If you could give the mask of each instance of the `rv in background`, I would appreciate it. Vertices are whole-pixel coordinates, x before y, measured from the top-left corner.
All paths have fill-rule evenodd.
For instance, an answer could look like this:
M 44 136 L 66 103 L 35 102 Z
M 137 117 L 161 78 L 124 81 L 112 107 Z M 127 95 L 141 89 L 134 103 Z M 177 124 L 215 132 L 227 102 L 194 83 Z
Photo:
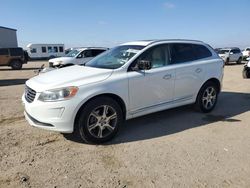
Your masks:
M 65 55 L 64 48 L 64 44 L 28 44 L 27 47 L 27 51 L 30 58 L 31 59 L 49 59 L 57 57 L 60 57 Z

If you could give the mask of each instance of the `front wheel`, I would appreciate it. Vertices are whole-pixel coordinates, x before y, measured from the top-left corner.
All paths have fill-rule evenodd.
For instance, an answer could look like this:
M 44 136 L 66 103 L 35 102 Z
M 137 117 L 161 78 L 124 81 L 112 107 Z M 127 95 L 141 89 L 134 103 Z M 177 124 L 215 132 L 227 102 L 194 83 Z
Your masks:
M 211 112 L 214 108 L 216 106 L 218 94 L 219 89 L 214 82 L 210 82 L 205 83 L 200 90 L 197 97 L 195 105 L 196 109 L 205 113 Z
M 80 117 L 75 131 L 78 133 L 82 140 L 88 143 L 94 143 L 96 144 L 105 142 L 111 139 L 115 136 L 119 129 L 119 128 L 123 122 L 123 116 L 121 108 L 117 102 L 111 98 L 107 97 L 100 97 L 95 99 L 94 99 L 87 103 L 86 105 L 80 113 Z

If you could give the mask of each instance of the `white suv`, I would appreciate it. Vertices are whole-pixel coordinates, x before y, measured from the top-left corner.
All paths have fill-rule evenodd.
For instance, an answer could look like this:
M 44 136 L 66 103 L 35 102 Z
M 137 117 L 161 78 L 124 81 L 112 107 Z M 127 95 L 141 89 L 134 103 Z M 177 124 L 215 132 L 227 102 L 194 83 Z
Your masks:
M 62 68 L 60 67 L 70 66 L 76 64 L 78 65 L 83 64 L 94 58 L 96 56 L 102 53 L 107 50 L 109 49 L 107 48 L 90 47 L 87 47 L 83 48 L 79 48 L 73 49 L 68 53 L 67 53 L 65 57 L 54 58 L 49 60 L 49 66 L 56 68 L 54 67 Z
M 156 40 L 152 41 L 143 41 L 131 42 L 120 45 L 104 53 L 88 62 L 85 66 L 81 66 L 77 65 L 53 71 L 39 75 L 27 81 L 25 91 L 22 98 L 25 108 L 25 117 L 30 124 L 36 127 L 57 131 L 64 133 L 74 133 L 82 138 L 85 142 L 99 143 L 104 142 L 112 138 L 117 132 L 123 121 L 129 119 L 155 112 L 188 104 L 195 104 L 196 108 L 203 112 L 209 112 L 215 107 L 222 83 L 224 62 L 214 51 L 210 46 L 199 41 L 183 40 Z
M 237 64 L 241 64 L 242 58 L 243 60 L 243 55 L 240 49 L 238 48 L 222 48 L 224 49 L 220 49 L 218 53 L 220 57 L 224 60 L 225 64 L 229 64 L 229 62 L 236 62 Z

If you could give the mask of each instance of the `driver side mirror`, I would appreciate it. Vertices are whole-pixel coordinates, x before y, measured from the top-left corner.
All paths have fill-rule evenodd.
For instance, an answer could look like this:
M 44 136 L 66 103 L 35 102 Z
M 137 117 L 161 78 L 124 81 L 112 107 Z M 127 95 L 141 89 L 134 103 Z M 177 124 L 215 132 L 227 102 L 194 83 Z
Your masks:
M 137 65 L 138 63 L 138 69 L 141 70 L 148 70 L 152 68 L 152 64 L 151 61 L 145 60 L 138 60 Z

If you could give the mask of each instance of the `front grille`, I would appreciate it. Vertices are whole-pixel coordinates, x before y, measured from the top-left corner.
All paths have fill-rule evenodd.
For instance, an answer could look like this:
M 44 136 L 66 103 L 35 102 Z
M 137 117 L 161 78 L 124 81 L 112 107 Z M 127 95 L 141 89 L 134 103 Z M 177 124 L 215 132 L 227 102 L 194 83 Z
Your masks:
M 25 86 L 25 97 L 26 101 L 30 103 L 34 101 L 36 95 L 36 91 L 32 89 L 27 86 Z

